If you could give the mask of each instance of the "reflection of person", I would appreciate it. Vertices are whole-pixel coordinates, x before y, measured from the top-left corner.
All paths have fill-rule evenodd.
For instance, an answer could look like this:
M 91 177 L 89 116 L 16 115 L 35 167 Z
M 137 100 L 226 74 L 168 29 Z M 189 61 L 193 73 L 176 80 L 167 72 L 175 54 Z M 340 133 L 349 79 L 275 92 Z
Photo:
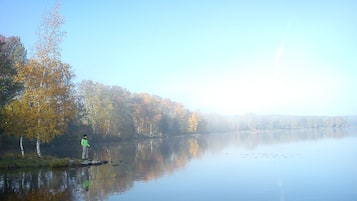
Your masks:
M 87 135 L 84 135 L 81 141 L 82 149 L 82 159 L 88 159 L 88 149 L 90 146 L 87 139 Z
M 87 192 L 89 189 L 89 169 L 90 168 L 86 167 L 82 169 L 81 173 L 83 181 L 82 186 L 83 184 L 83 190 L 84 188 Z
M 89 180 L 87 179 L 86 178 L 83 182 L 83 187 L 87 192 L 89 189 Z

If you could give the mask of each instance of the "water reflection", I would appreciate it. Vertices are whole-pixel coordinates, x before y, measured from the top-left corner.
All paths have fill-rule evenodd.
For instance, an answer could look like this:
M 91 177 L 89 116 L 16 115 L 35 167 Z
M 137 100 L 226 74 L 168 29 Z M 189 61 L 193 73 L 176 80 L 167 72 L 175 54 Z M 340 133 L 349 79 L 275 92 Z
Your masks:
M 84 167 L 83 169 L 82 167 L 81 175 L 82 179 L 81 179 L 83 182 L 82 181 L 83 185 L 83 190 L 84 188 L 87 192 L 89 189 L 89 167 Z
M 199 135 L 183 137 L 152 139 L 127 143 L 123 143 L 116 145 L 102 145 L 93 150 L 95 157 L 104 160 L 110 161 L 107 165 L 67 169 L 10 170 L 0 172 L 0 200 L 107 200 L 109 195 L 121 193 L 125 192 L 134 187 L 136 181 L 148 182 L 167 174 L 171 174 L 177 170 L 185 167 L 190 160 L 201 157 L 208 152 L 219 152 L 228 146 L 234 146 L 243 147 L 246 149 L 254 149 L 262 144 L 273 144 L 307 140 L 318 140 L 324 138 L 341 138 L 350 134 L 351 130 L 341 129 L 336 129 L 318 130 L 284 130 L 274 131 L 238 133 L 231 134 Z M 283 158 L 288 156 L 283 154 L 269 153 L 254 153 L 254 156 L 241 153 L 240 158 Z M 281 188 L 283 185 L 283 181 L 279 177 L 278 182 Z M 284 199 L 283 191 L 280 199 Z
M 62 170 L 58 170 L 54 171 L 41 169 L 39 170 L 29 170 L 13 171 L 1 172 L 0 181 L 1 192 L 0 193 L 0 200 L 57 200 L 74 200 L 74 193 L 73 188 L 76 184 L 75 177 L 71 176 L 70 171 Z

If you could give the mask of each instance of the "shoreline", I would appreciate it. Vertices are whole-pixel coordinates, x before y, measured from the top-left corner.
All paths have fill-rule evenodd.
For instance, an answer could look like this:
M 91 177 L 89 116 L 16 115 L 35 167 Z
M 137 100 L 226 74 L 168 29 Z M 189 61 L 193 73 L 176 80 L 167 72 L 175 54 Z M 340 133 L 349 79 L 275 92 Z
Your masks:
M 108 161 L 96 160 L 88 160 L 65 158 L 60 158 L 49 156 L 44 156 L 40 158 L 36 156 L 24 156 L 26 157 L 18 156 L 4 156 L 0 158 L 0 170 L 12 169 L 31 168 L 54 168 L 81 167 L 98 165 L 102 165 L 108 163 Z

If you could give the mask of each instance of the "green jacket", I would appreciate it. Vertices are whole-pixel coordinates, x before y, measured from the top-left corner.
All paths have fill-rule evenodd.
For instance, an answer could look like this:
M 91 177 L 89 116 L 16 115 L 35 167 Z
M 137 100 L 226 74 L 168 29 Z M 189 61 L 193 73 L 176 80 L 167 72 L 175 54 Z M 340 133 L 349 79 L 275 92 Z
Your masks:
M 82 138 L 81 143 L 82 146 L 85 147 L 89 147 L 90 146 L 87 139 Z

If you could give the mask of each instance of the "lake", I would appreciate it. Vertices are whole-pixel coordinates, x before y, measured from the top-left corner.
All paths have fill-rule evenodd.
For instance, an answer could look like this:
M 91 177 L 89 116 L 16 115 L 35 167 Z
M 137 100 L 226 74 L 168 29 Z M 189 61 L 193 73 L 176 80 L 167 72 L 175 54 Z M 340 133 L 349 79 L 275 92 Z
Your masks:
M 268 201 L 321 200 L 336 200 L 340 201 L 357 200 L 357 133 L 355 129 L 329 129 L 307 130 L 285 130 L 185 136 L 168 138 L 142 140 L 117 144 L 96 145 L 91 151 L 91 158 L 111 161 L 105 165 L 79 168 L 51 169 L 31 169 L 0 171 L 0 200 L 142 200 L 202 200 L 206 201 L 215 200 L 264 200 Z

